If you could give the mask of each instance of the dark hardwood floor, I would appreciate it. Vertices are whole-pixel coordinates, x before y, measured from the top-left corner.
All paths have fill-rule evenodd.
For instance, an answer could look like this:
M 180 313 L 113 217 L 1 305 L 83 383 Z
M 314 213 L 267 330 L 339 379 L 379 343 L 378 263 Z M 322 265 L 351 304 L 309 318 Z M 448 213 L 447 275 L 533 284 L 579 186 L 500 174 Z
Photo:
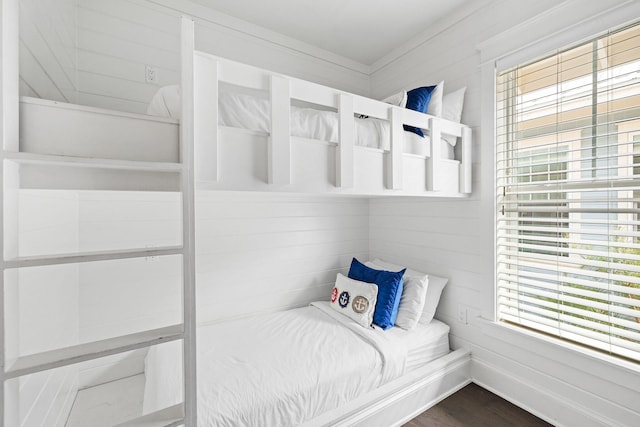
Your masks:
M 404 425 L 404 427 L 526 427 L 550 426 L 552 425 L 536 417 L 530 413 L 514 405 L 477 385 L 472 383 L 457 392 Z

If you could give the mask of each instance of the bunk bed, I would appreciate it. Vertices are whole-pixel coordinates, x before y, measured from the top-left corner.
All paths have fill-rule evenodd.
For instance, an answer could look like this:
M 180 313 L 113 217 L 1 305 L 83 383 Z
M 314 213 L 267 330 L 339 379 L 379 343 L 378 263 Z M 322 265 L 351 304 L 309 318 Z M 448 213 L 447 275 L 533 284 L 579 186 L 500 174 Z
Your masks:
M 180 163 L 178 124 L 182 106 L 193 113 L 190 125 L 194 134 L 195 184 L 197 189 L 335 194 L 373 196 L 466 197 L 472 192 L 472 145 L 470 128 L 464 124 L 257 68 L 194 50 L 191 67 L 193 97 L 180 98 L 178 86 L 162 88 L 151 103 L 149 110 L 155 117 L 128 115 L 97 109 L 78 109 L 71 105 L 24 98 L 21 103 L 22 131 L 26 133 L 22 150 L 26 152 L 126 160 Z M 55 128 L 74 131 L 72 138 L 50 138 L 50 131 Z M 117 144 L 106 142 L 106 134 L 92 131 L 107 127 L 116 133 L 112 138 Z M 404 126 L 423 129 L 424 136 L 404 130 Z
M 194 49 L 193 22 L 183 18 L 182 71 L 179 118 L 132 114 L 29 98 L 20 99 L 20 148 L 4 146 L 3 158 L 11 164 L 3 169 L 23 188 L 138 190 L 183 191 L 183 247 L 51 257 L 5 263 L 7 268 L 182 253 L 184 262 L 184 324 L 63 350 L 12 368 L 9 378 L 168 341 L 184 340 L 185 405 L 175 405 L 165 410 L 159 409 L 140 421 L 145 422 L 169 414 L 169 425 L 188 424 L 196 417 L 195 360 L 195 328 L 194 191 L 224 190 L 373 196 L 466 197 L 471 193 L 472 142 L 470 128 L 463 124 L 220 58 Z M 395 376 L 338 407 L 323 412 L 307 422 L 311 425 L 398 425 L 468 383 L 470 356 L 460 349 L 437 357 L 402 375 Z M 230 89 L 267 105 L 268 128 L 246 129 L 225 122 L 224 98 Z M 291 134 L 296 109 L 309 107 L 328 113 L 335 126 L 327 139 Z M 371 147 L 370 137 L 357 144 L 358 123 L 376 121 L 381 140 Z M 407 137 L 404 125 L 424 130 L 425 138 Z M 444 135 L 457 142 L 454 154 L 441 142 Z M 88 179 L 77 180 L 79 168 Z

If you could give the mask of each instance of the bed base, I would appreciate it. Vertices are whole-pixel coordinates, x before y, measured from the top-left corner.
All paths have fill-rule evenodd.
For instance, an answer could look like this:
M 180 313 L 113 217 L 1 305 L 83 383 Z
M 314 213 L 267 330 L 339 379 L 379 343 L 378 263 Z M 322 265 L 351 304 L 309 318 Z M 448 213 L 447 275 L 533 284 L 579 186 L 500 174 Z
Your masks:
M 302 425 L 306 427 L 335 426 L 341 427 L 352 426 L 380 427 L 400 426 L 445 398 L 471 382 L 470 366 L 471 358 L 470 351 L 463 349 L 458 349 L 424 366 L 350 402 L 337 409 L 327 412 Z

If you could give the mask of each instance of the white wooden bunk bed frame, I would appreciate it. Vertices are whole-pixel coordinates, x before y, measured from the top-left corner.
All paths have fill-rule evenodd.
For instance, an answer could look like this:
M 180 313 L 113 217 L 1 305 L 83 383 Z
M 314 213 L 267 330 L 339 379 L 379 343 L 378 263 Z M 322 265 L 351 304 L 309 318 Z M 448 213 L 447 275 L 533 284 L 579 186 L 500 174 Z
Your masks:
M 175 247 L 23 258 L 16 257 L 15 250 L 5 242 L 1 259 L 3 271 L 14 268 L 173 254 L 183 254 L 184 320 L 182 324 L 5 361 L 5 338 L 1 337 L 2 381 L 37 372 L 175 340 L 184 340 L 185 403 L 132 421 L 125 425 L 196 425 L 194 191 L 199 190 L 238 190 L 344 194 L 355 196 L 382 196 L 465 197 L 471 193 L 471 131 L 467 126 L 227 60 L 194 50 L 194 23 L 190 18 L 182 17 L 182 116 L 181 121 L 26 98 L 17 99 L 17 26 L 11 22 L 16 0 L 2 0 L 4 8 L 2 42 L 6 45 L 15 43 L 15 50 L 4 50 L 2 59 L 3 113 L 3 142 L 0 172 L 3 177 L 2 213 L 12 203 L 11 192 L 17 188 L 84 189 L 179 191 L 183 193 L 183 246 Z M 470 382 L 470 352 L 458 349 L 343 406 L 309 421 L 306 425 L 371 426 L 400 425 Z M 218 81 L 270 92 L 272 107 L 271 135 L 218 126 Z M 291 98 L 337 109 L 341 120 L 338 144 L 293 137 L 288 133 Z M 391 151 L 353 146 L 354 112 L 391 121 Z M 432 138 L 429 157 L 402 153 L 402 123 L 424 128 Z M 461 137 L 461 160 L 441 159 L 439 142 L 441 132 Z M 0 393 L 0 417 L 4 418 L 4 387 Z M 19 137 L 16 111 L 20 104 Z M 5 227 L 12 218 L 4 214 Z M 4 330 L 4 312 L 0 326 Z

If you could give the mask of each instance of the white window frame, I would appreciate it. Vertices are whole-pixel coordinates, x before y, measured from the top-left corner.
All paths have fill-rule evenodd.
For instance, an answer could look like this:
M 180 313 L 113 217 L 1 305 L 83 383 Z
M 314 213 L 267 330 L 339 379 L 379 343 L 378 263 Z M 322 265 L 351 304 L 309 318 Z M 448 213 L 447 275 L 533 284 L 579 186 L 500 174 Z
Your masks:
M 614 6 L 597 2 L 584 3 L 578 0 L 567 0 L 531 19 L 478 44 L 477 49 L 480 53 L 481 111 L 480 156 L 482 160 L 480 170 L 480 186 L 478 193 L 482 196 L 481 213 L 482 223 L 493 223 L 492 237 L 487 239 L 486 250 L 494 268 L 486 280 L 491 282 L 493 292 L 485 298 L 490 298 L 493 304 L 492 313 L 484 313 L 479 322 L 482 332 L 488 336 L 559 363 L 584 367 L 585 371 L 603 379 L 634 387 L 640 368 L 637 364 L 581 347 L 568 342 L 497 322 L 496 289 L 496 219 L 498 213 L 496 209 L 496 170 L 495 166 L 496 112 L 496 73 L 523 62 L 537 58 L 548 52 L 594 37 L 611 29 L 632 23 L 640 13 L 640 2 L 623 2 Z

